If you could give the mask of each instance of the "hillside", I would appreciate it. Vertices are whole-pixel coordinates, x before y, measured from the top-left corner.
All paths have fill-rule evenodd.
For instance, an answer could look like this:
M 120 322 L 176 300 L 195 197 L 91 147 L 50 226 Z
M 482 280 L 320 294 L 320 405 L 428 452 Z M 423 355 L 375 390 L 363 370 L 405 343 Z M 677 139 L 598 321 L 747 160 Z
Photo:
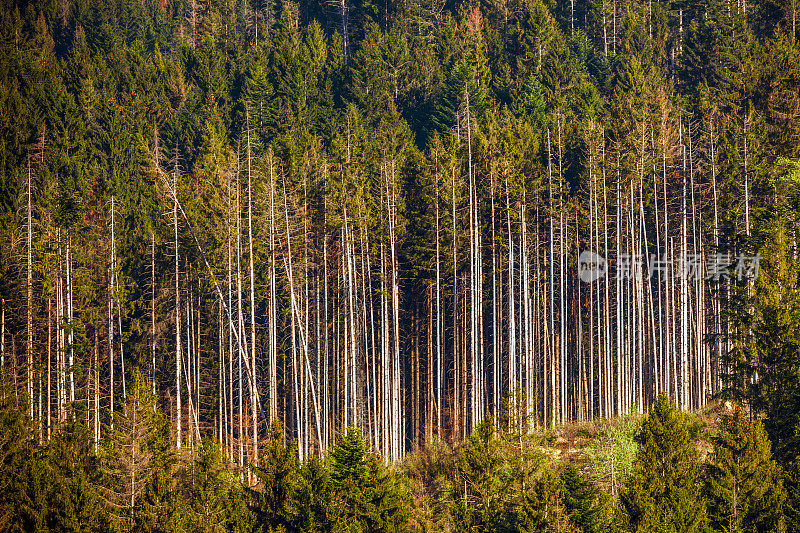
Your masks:
M 31 457 L 2 456 L 17 488 L 41 482 L 41 492 L 0 496 L 4 516 L 54 506 L 79 486 L 99 487 L 94 505 L 112 530 L 163 527 L 198 495 L 177 494 L 196 466 L 237 497 L 264 483 L 259 470 L 272 452 L 295 465 L 285 473 L 309 495 L 319 480 L 336 509 L 303 500 L 279 519 L 255 499 L 242 504 L 235 526 L 316 530 L 358 515 L 362 500 L 335 500 L 353 479 L 326 464 L 344 444 L 373 458 L 355 469 L 362 480 L 397 474 L 383 494 L 391 500 L 407 460 L 441 445 L 455 465 L 466 444 L 490 430 L 502 469 L 527 468 L 520 483 L 508 481 L 508 506 L 492 529 L 538 529 L 539 511 L 511 512 L 530 498 L 543 503 L 548 489 L 525 496 L 531 486 L 567 477 L 602 492 L 622 529 L 687 531 L 707 527 L 763 531 L 784 526 L 743 517 L 734 500 L 732 521 L 722 525 L 721 503 L 733 489 L 703 484 L 731 474 L 711 471 L 713 439 L 678 414 L 661 413 L 678 433 L 671 452 L 701 484 L 666 485 L 633 470 L 627 487 L 608 442 L 623 439 L 625 464 L 658 462 L 659 448 L 634 447 L 632 413 L 651 413 L 668 398 L 680 413 L 699 413 L 712 429 L 724 418 L 716 405 L 747 414 L 748 456 L 786 488 L 763 491 L 789 498 L 769 504 L 793 530 L 800 403 L 800 275 L 796 262 L 800 230 L 800 67 L 796 0 L 406 0 L 402 2 L 254 0 L 8 0 L 0 9 L 0 371 L 9 427 L 27 429 L 16 442 Z M 448 489 L 431 528 L 481 529 L 469 506 L 454 511 L 456 489 Z M 78 485 L 61 489 L 32 476 L 42 461 L 73 468 L 52 453 L 81 456 L 80 473 L 62 474 Z M 378 527 L 402 529 L 406 507 L 389 503 Z M 24 528 L 66 529 L 66 518 L 31 514 Z M 532 456 L 513 458 L 505 435 L 528 441 Z M 453 487 L 472 476 L 454 470 L 444 476 Z M 121 449 L 131 449 L 131 460 L 106 461 Z M 561 462 L 575 462 L 578 474 L 561 472 Z M 693 513 L 669 522 L 679 506 Z

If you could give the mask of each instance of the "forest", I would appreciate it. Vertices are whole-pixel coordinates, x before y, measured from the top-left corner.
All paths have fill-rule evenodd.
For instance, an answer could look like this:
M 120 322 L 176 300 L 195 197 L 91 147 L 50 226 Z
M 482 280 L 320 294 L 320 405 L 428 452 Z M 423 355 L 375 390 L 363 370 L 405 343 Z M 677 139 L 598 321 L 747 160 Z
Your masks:
M 0 531 L 441 531 L 800 531 L 800 51 L 795 0 L 408 0 L 381 3 L 370 0 L 7 0 L 0 13 Z

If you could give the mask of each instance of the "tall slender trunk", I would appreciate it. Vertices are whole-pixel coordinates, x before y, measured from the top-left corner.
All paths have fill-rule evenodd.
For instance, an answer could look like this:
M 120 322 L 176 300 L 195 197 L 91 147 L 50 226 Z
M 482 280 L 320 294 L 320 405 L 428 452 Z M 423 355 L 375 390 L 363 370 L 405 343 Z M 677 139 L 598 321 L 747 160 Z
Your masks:
M 181 393 L 181 372 L 182 358 L 181 347 L 182 343 L 181 334 L 181 307 L 180 296 L 179 247 L 178 235 L 179 227 L 178 215 L 177 182 L 178 175 L 177 166 L 177 149 L 176 151 L 176 163 L 173 172 L 173 182 L 174 204 L 173 208 L 174 226 L 174 256 L 175 322 L 176 334 L 175 332 L 176 376 L 176 446 L 179 451 L 182 446 L 182 416 Z
M 499 378 L 500 370 L 500 335 L 499 306 L 498 263 L 496 247 L 495 190 L 495 179 L 493 173 L 490 179 L 491 188 L 490 190 L 491 204 L 491 257 L 492 279 L 492 403 L 492 414 L 496 425 L 500 407 L 499 397 L 500 391 L 500 382 Z
M 387 187 L 387 198 L 389 202 L 389 226 L 391 269 L 392 312 L 394 349 L 393 358 L 393 376 L 392 399 L 395 425 L 394 429 L 395 435 L 395 448 L 393 457 L 400 460 L 403 454 L 402 427 L 401 385 L 400 355 L 399 306 L 399 282 L 396 243 L 396 192 L 395 159 L 391 160 L 391 187 Z
M 554 256 L 555 252 L 554 246 L 553 195 L 552 172 L 552 158 L 550 128 L 547 132 L 547 158 L 548 180 L 548 206 L 547 210 L 549 234 L 548 239 L 549 256 L 547 260 L 549 273 L 548 278 L 548 291 L 550 295 L 548 299 L 547 324 L 548 333 L 547 352 L 543 367 L 544 375 L 546 380 L 543 399 L 544 406 L 543 413 L 546 425 L 554 423 L 556 403 L 555 398 L 555 374 L 554 361 L 556 336 L 555 331 L 555 309 Z
M 515 299 L 514 284 L 515 280 L 514 269 L 514 242 L 511 223 L 512 215 L 508 179 L 506 175 L 506 213 L 508 240 L 508 326 L 509 330 L 508 337 L 508 391 L 511 401 L 509 423 L 510 427 L 516 427 L 517 423 L 516 417 L 518 413 L 517 402 L 518 395 L 517 388 L 517 359 L 516 336 Z
M 233 181 L 229 173 L 227 181 L 227 211 L 226 215 L 227 227 L 227 248 L 226 252 L 227 264 L 227 284 L 228 292 L 227 296 L 228 346 L 228 375 L 227 392 L 228 396 L 227 403 L 228 411 L 226 416 L 228 429 L 227 436 L 228 442 L 227 451 L 229 460 L 235 463 L 234 436 L 235 432 L 234 369 L 234 335 L 235 327 L 233 321 L 233 289 L 234 285 L 233 272 L 233 193 L 232 189 Z
M 251 366 L 252 370 L 251 383 L 251 406 L 252 428 L 252 460 L 256 465 L 258 461 L 258 427 L 256 393 L 255 389 L 258 385 L 256 359 L 256 335 L 255 312 L 255 289 L 253 241 L 252 210 L 253 212 L 252 191 L 251 154 L 249 118 L 249 113 L 247 119 L 247 153 L 248 176 L 248 215 L 249 277 L 250 299 L 250 316 Z M 250 469 L 247 476 L 250 476 Z
M 156 392 L 156 381 L 157 377 L 156 370 L 156 327 L 155 316 L 156 318 L 155 303 L 156 286 L 155 283 L 155 236 L 152 232 L 151 237 L 151 316 L 151 369 L 152 391 L 154 395 Z
M 0 299 L 0 366 L 0 373 L 5 372 L 5 353 L 6 349 L 5 340 L 5 299 Z
M 744 178 L 744 193 L 745 215 L 745 225 L 746 235 L 749 237 L 751 233 L 750 220 L 750 190 L 748 162 L 748 132 L 750 120 L 750 114 L 749 103 L 748 105 L 747 114 L 743 121 L 743 146 L 744 152 L 743 156 Z
M 461 433 L 462 422 L 458 412 L 460 403 L 459 376 L 459 362 L 460 356 L 458 348 L 458 272 L 457 249 L 457 224 L 456 201 L 455 166 L 451 169 L 452 215 L 452 249 L 453 271 L 453 347 L 454 381 L 453 406 L 451 414 L 453 421 L 453 430 L 455 434 L 460 437 Z
M 94 451 L 96 455 L 99 449 L 100 437 L 100 405 L 99 360 L 100 351 L 99 344 L 99 328 L 95 327 L 95 340 L 94 363 L 91 372 L 94 383 L 94 424 L 93 428 L 94 444 Z M 48 345 L 48 439 L 49 437 L 49 390 L 50 386 L 49 371 L 50 356 L 49 355 L 49 342 Z
M 71 403 L 75 401 L 75 385 L 74 362 L 74 350 L 73 319 L 73 285 L 71 247 L 71 235 L 68 231 L 67 238 L 66 254 L 67 294 L 67 316 L 68 336 L 69 358 L 70 401 Z
M 51 436 L 52 421 L 51 420 L 51 355 L 52 333 L 52 303 L 50 298 L 48 298 L 48 321 L 47 325 L 48 329 L 47 352 L 47 435 L 48 443 Z M 4 328 L 5 324 L 4 309 L 3 310 L 3 322 L 2 326 L 4 338 Z
M 273 156 L 270 150 L 269 155 L 270 183 L 270 279 L 269 289 L 270 293 L 269 326 L 269 378 L 270 422 L 276 420 L 278 415 L 277 374 L 277 276 L 275 250 L 276 250 L 274 197 L 275 183 L 273 169 Z
M 247 355 L 245 346 L 243 308 L 242 274 L 241 213 L 241 187 L 239 173 L 240 168 L 237 149 L 237 162 L 235 179 L 236 195 L 235 213 L 236 245 L 236 293 L 237 315 L 237 336 L 239 340 L 237 344 L 238 390 L 238 431 L 239 463 L 240 469 L 245 467 L 245 441 L 244 420 L 245 416 L 244 405 L 244 382 L 243 375 L 244 359 Z
M 436 236 L 436 299 L 436 422 L 437 434 L 441 439 L 442 435 L 441 421 L 442 413 L 442 327 L 441 286 L 440 243 L 440 230 L 439 179 L 438 166 L 437 164 L 435 210 Z
M 26 265 L 26 328 L 27 340 L 26 344 L 27 366 L 27 385 L 31 420 L 34 416 L 33 365 L 34 356 L 33 355 L 33 265 L 32 214 L 33 216 L 32 199 L 32 182 L 30 156 L 28 156 L 27 191 L 26 224 L 27 231 L 26 254 L 27 258 Z

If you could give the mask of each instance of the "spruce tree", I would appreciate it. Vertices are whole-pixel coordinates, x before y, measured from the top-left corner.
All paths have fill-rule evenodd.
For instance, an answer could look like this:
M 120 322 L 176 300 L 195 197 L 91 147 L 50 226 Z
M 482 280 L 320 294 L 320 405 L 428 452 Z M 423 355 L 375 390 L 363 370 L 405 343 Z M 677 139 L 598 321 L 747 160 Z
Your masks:
M 152 392 L 151 383 L 135 369 L 128 394 L 121 411 L 115 413 L 113 429 L 109 428 L 102 446 L 100 464 L 104 479 L 102 495 L 108 505 L 116 527 L 126 531 L 134 529 L 147 521 L 151 514 L 142 512 L 145 508 L 145 498 L 152 489 L 152 483 L 156 480 L 158 472 L 166 467 L 168 455 L 166 444 L 168 437 L 166 422 L 157 405 L 157 398 Z
M 685 533 L 703 531 L 707 521 L 705 503 L 700 485 L 697 481 L 701 472 L 701 465 L 695 441 L 699 434 L 700 427 L 687 415 L 678 411 L 665 394 L 660 394 L 636 437 L 639 447 L 634 466 L 634 472 L 625 491 L 621 496 L 621 502 L 629 516 L 631 530 L 637 532 L 657 531 L 662 532 Z
M 98 467 L 98 459 L 92 450 L 93 446 L 89 431 L 83 421 L 72 418 L 58 430 L 44 452 L 43 457 L 43 464 L 46 468 L 43 474 L 50 480 L 46 509 L 48 527 L 53 530 L 82 532 L 97 531 L 106 531 L 109 526 L 107 509 L 98 490 L 102 477 Z
M 298 476 L 298 467 L 295 442 L 286 447 L 283 443 L 283 433 L 279 424 L 276 420 L 272 425 L 267 439 L 261 449 L 258 466 L 252 467 L 261 488 L 251 491 L 252 506 L 256 516 L 256 522 L 263 530 L 268 531 L 278 528 L 289 528 L 294 523 L 296 514 L 298 510 L 295 506 L 295 495 L 299 481 Z
M 368 450 L 360 434 L 354 428 L 348 428 L 329 453 L 329 459 L 335 511 L 334 531 L 373 531 L 402 528 L 407 519 L 402 491 L 392 472 L 378 462 L 378 458 Z
M 560 474 L 560 481 L 563 492 L 563 504 L 569 515 L 571 521 L 585 533 L 597 533 L 608 530 L 610 514 L 608 495 L 602 492 L 589 481 L 583 477 L 575 465 L 570 463 L 564 467 Z
M 192 509 L 188 514 L 187 528 L 193 531 L 204 532 L 236 531 L 243 532 L 253 530 L 253 515 L 247 507 L 242 485 L 232 472 L 228 471 L 222 462 L 218 444 L 206 438 L 197 448 L 197 455 L 190 467 L 190 471 L 187 475 L 190 487 L 189 494 Z
M 709 521 L 715 528 L 725 531 L 758 532 L 767 531 L 776 532 L 785 531 L 782 509 L 785 497 L 781 469 L 772 458 L 769 440 L 760 420 L 749 418 L 742 408 L 737 408 L 733 413 L 722 415 L 720 432 L 713 438 L 714 450 L 713 459 L 708 469 L 706 486 L 709 502 Z

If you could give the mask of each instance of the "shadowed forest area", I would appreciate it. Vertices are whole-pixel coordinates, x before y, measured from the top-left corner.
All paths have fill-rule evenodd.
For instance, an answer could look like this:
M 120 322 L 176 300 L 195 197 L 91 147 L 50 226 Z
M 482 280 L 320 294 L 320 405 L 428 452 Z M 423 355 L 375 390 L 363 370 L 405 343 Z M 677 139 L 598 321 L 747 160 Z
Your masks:
M 800 531 L 800 267 L 800 61 L 796 0 L 568 0 L 441 0 L 296 2 L 276 0 L 10 0 L 0 11 L 0 530 L 529 531 Z

